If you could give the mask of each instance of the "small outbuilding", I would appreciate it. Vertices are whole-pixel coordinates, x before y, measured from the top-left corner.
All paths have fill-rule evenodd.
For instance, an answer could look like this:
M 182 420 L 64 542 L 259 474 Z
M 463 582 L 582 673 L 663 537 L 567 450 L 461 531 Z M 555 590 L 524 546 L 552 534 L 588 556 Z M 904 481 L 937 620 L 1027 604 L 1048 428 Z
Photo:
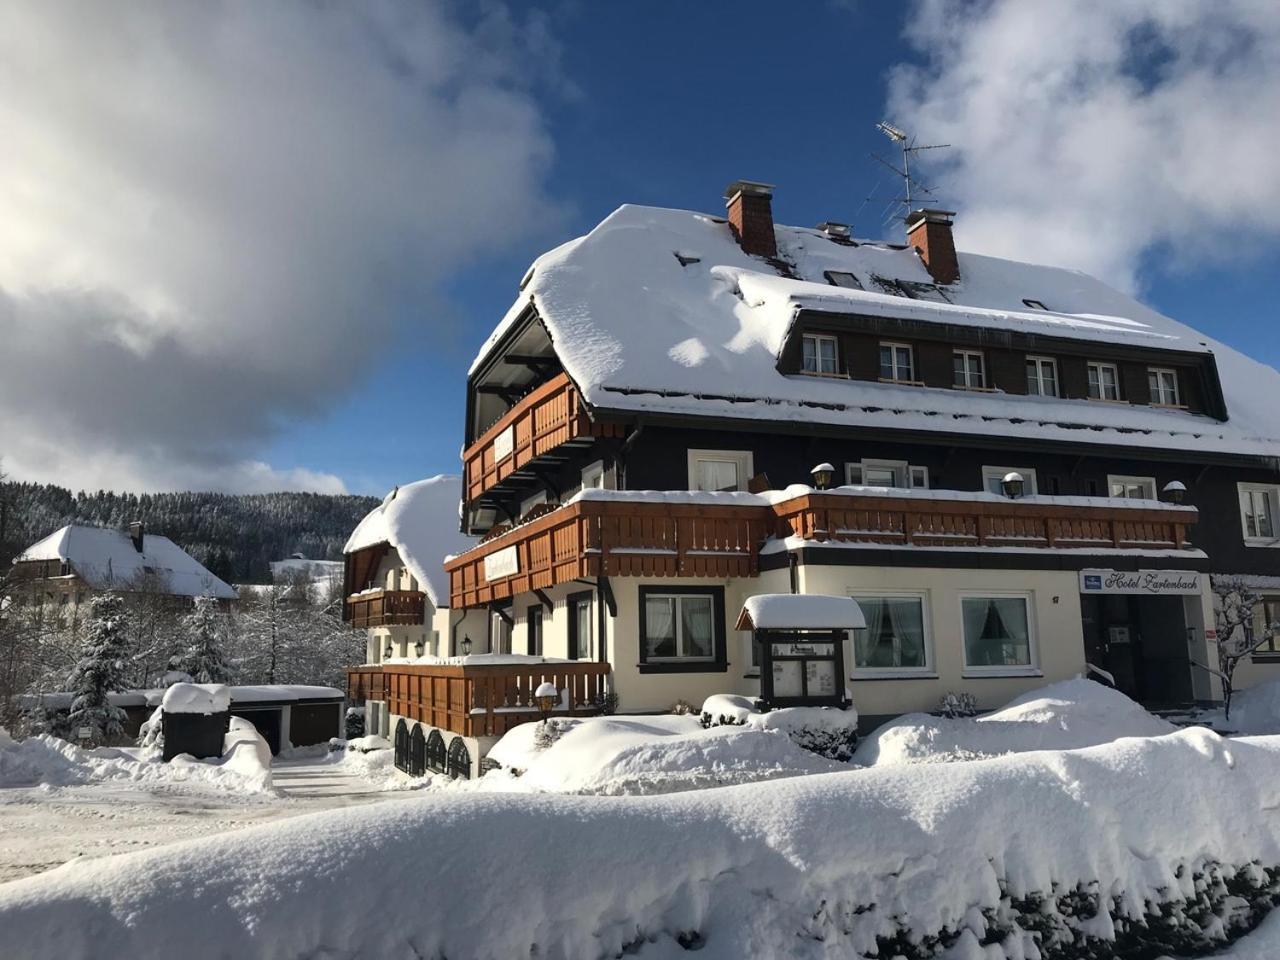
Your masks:
M 760 653 L 761 675 L 761 699 L 770 707 L 815 706 L 847 706 L 844 684 L 844 649 L 850 631 L 865 629 L 865 618 L 856 601 L 848 597 L 808 594 L 763 594 L 746 599 L 736 625 L 738 630 L 751 630 Z

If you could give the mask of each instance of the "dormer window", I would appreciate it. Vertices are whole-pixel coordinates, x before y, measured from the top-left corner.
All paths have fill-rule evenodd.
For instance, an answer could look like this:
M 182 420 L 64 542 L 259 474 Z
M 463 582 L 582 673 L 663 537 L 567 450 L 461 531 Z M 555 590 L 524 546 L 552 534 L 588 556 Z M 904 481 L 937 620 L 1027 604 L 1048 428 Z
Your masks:
M 1164 368 L 1148 368 L 1148 378 L 1151 404 L 1169 406 L 1177 406 L 1181 404 L 1176 370 Z
M 1028 356 L 1026 360 L 1027 386 L 1027 392 L 1031 395 L 1054 397 L 1059 396 L 1057 363 L 1053 358 L 1044 357 Z
M 828 282 L 833 285 L 846 288 L 860 290 L 864 289 L 863 285 L 853 273 L 840 271 L 826 271 L 824 275 Z
M 962 389 L 986 390 L 984 355 L 979 351 L 956 350 L 953 355 L 954 377 L 954 387 Z
M 1088 394 L 1091 399 L 1099 400 L 1120 401 L 1118 368 L 1114 364 L 1095 362 L 1091 362 L 1087 364 L 1088 384 Z
M 835 337 L 826 335 L 806 334 L 803 338 L 803 372 L 821 376 L 833 376 L 838 373 L 837 342 Z

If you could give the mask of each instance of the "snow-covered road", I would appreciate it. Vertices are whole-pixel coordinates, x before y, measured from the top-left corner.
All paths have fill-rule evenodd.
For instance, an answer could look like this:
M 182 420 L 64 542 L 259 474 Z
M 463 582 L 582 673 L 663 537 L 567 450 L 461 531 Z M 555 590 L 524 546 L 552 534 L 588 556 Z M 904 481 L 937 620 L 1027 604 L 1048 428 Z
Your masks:
M 397 798 L 403 794 L 380 791 L 378 784 L 349 773 L 320 757 L 276 762 L 272 769 L 278 796 L 240 796 L 227 793 L 130 782 L 107 782 L 76 786 L 0 788 L 0 883 L 45 871 L 74 859 L 123 853 L 322 810 Z

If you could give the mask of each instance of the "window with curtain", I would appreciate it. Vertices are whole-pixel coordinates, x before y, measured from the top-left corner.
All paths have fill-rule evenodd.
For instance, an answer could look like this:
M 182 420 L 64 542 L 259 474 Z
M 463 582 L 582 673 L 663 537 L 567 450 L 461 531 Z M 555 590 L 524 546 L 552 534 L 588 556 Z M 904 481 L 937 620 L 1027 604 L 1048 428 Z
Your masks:
M 1277 505 L 1280 501 L 1280 487 L 1270 485 L 1240 484 L 1239 489 L 1241 515 L 1244 536 L 1247 541 L 1273 541 L 1276 537 L 1275 517 L 1277 513 Z
M 1091 399 L 1112 400 L 1118 401 L 1120 397 L 1118 368 L 1113 364 L 1097 362 L 1087 363 L 1088 394 Z
M 1027 597 L 962 597 L 962 609 L 966 668 L 1032 667 L 1029 621 L 1028 602 Z
M 708 595 L 687 594 L 673 595 L 651 594 L 645 597 L 645 634 L 643 640 L 645 660 L 712 660 L 715 653 L 713 598 Z
M 592 596 L 588 594 L 583 596 L 570 598 L 569 603 L 571 622 L 570 626 L 572 643 L 571 658 L 590 660 L 594 658 L 592 618 Z
M 823 375 L 833 375 L 838 372 L 837 353 L 837 342 L 835 337 L 822 335 L 804 335 L 802 340 L 803 356 L 803 368 L 805 372 Z
M 928 667 L 924 620 L 923 597 L 855 596 L 856 600 L 864 615 L 867 625 L 866 629 L 855 633 L 855 667 L 863 669 L 924 669 Z

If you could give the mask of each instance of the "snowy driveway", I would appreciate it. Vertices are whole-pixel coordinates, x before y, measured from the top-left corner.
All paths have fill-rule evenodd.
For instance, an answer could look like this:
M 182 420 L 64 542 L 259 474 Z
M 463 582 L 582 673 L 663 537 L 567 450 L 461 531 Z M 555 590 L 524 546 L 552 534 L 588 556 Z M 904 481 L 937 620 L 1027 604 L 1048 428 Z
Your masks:
M 344 771 L 322 757 L 273 763 L 273 777 L 279 796 L 241 796 L 220 791 L 185 789 L 173 786 L 113 781 L 72 786 L 0 787 L 0 883 L 48 870 L 73 859 L 122 853 L 323 810 L 404 797 L 404 793 L 379 791 L 379 784 Z

